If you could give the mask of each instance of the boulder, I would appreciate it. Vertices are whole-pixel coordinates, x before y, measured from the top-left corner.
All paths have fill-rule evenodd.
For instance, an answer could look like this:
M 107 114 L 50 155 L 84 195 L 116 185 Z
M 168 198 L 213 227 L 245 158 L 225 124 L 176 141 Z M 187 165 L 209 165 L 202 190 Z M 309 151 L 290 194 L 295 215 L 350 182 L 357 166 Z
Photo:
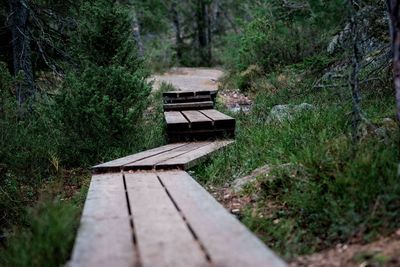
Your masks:
M 315 108 L 313 105 L 307 103 L 303 103 L 299 105 L 277 105 L 272 108 L 270 112 L 269 116 L 267 120 L 270 122 L 272 121 L 281 122 L 292 119 L 293 115 L 300 113 L 305 111 L 312 110 Z

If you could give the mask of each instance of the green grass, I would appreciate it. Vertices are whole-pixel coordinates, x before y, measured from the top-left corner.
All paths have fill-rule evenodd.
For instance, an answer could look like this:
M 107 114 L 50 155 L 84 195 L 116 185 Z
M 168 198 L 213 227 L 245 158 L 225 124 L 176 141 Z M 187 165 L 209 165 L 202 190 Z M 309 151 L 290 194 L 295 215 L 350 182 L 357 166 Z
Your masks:
M 365 126 L 361 139 L 356 143 L 352 142 L 349 116 L 351 109 L 350 103 L 338 98 L 331 92 L 315 92 L 294 97 L 295 90 L 280 90 L 277 94 L 258 93 L 253 110 L 249 115 L 237 114 L 237 135 L 235 144 L 217 155 L 211 160 L 195 169 L 196 175 L 203 184 L 225 184 L 238 177 L 246 175 L 256 168 L 267 164 L 272 167 L 272 179 L 258 179 L 257 186 L 249 186 L 242 194 L 256 194 L 260 196 L 256 204 L 256 211 L 250 207 L 244 213 L 243 222 L 269 245 L 283 256 L 289 259 L 296 255 L 311 253 L 351 239 L 369 241 L 380 235 L 388 234 L 398 228 L 400 221 L 400 184 L 396 176 L 398 155 L 397 142 L 399 136 L 397 124 L 388 128 L 384 136 L 375 134 L 373 130 Z M 388 92 L 364 91 L 363 108 L 368 117 L 376 127 L 381 127 L 383 118 L 394 118 L 394 99 Z M 296 104 L 307 102 L 316 106 L 314 110 L 295 115 L 292 120 L 282 123 L 267 122 L 269 111 L 276 104 Z M 265 202 L 278 203 L 279 208 L 269 211 L 269 216 L 260 217 L 255 214 L 266 207 Z M 287 162 L 293 167 L 289 169 L 284 167 Z M 299 92 L 305 88 L 297 88 Z
M 0 252 L 0 266 L 62 266 L 68 260 L 75 237 L 77 227 L 79 220 L 79 211 L 78 207 L 70 203 L 64 203 L 59 200 L 54 200 L 56 201 L 43 204 L 31 211 L 29 223 L 8 240 L 6 244 L 6 249 Z
M 90 175 L 80 173 L 74 174 L 68 174 L 68 177 L 56 177 L 44 182 L 36 188 L 32 188 L 32 191 L 37 191 L 37 200 L 31 199 L 30 202 L 25 202 L 23 211 L 19 210 L 20 221 L 16 221 L 14 226 L 5 231 L 5 241 L 0 248 L 0 266 L 10 267 L 19 266 L 63 266 L 69 258 L 79 223 L 80 213 L 84 202 Z M 26 187 L 26 184 L 19 183 L 19 187 Z

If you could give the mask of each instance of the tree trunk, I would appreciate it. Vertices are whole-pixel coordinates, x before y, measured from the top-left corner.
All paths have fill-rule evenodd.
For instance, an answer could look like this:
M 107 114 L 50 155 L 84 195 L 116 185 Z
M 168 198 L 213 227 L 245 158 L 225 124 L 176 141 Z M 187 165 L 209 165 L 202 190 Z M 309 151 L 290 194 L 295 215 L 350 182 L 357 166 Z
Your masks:
M 392 44 L 393 62 L 393 76 L 394 84 L 396 99 L 396 113 L 398 121 L 400 122 L 400 20 L 399 9 L 400 5 L 399 1 L 395 0 L 387 0 L 387 6 L 390 19 L 390 32 Z
M 349 0 L 350 11 L 350 17 L 349 15 L 350 22 L 350 26 L 352 38 L 351 42 L 352 50 L 352 68 L 351 73 L 349 78 L 349 82 L 352 95 L 353 107 L 353 117 L 352 121 L 353 135 L 354 140 L 358 137 L 357 135 L 358 127 L 362 119 L 361 100 L 361 94 L 359 86 L 359 78 L 361 55 L 360 57 L 359 42 L 360 42 L 358 25 L 356 15 L 356 11 L 354 7 L 354 0 Z
M 175 36 L 176 48 L 175 48 L 178 60 L 179 61 L 181 61 L 182 57 L 182 53 L 183 41 L 181 31 L 181 27 L 179 17 L 177 10 L 177 5 L 176 1 L 174 1 L 171 6 L 172 20 L 175 30 Z
M 136 12 L 133 8 L 131 12 L 132 18 L 132 27 L 133 37 L 136 43 L 138 51 L 139 56 L 142 57 L 144 56 L 144 49 L 143 44 L 141 39 L 140 26 L 139 22 L 138 21 Z
M 209 42 L 208 29 L 209 23 L 208 24 L 207 7 L 206 0 L 197 0 L 196 16 L 197 24 L 197 33 L 199 49 L 201 64 L 209 66 L 211 62 L 211 51 L 208 46 L 210 45 Z
M 212 27 L 211 18 L 212 14 L 211 5 L 209 2 L 207 5 L 206 11 L 207 27 L 207 56 L 209 60 L 209 64 L 211 64 L 212 54 L 212 45 L 211 47 L 212 41 Z
M 393 62 L 392 60 L 393 68 L 393 76 L 395 92 L 396 104 L 396 114 L 398 122 L 400 123 L 400 13 L 399 15 L 400 8 L 400 4 L 398 0 L 388 0 L 386 1 L 388 13 L 390 20 L 390 34 L 391 38 L 392 48 Z M 400 154 L 398 156 L 398 164 L 397 177 L 400 178 Z M 399 154 L 400 152 L 400 140 L 398 140 L 398 148 Z
M 33 72 L 31 55 L 30 36 L 28 25 L 29 17 L 29 4 L 27 0 L 8 0 L 9 6 L 10 28 L 12 36 L 13 60 L 13 65 L 14 75 L 22 74 L 23 82 L 17 85 L 16 92 L 19 105 L 25 103 L 29 98 L 35 94 L 36 88 Z

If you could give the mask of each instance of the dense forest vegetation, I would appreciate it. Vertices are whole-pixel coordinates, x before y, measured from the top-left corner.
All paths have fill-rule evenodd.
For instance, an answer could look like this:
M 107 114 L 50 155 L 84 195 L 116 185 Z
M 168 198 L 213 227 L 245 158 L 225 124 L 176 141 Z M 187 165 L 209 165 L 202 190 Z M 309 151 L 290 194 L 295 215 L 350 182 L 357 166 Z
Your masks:
M 235 113 L 225 110 L 237 119 L 237 137 L 234 145 L 193 170 L 196 176 L 205 186 L 225 187 L 259 167 L 267 165 L 269 172 L 256 177 L 235 195 L 251 198 L 240 213 L 240 219 L 272 248 L 287 260 L 346 243 L 366 243 L 391 234 L 400 228 L 400 184 L 398 180 L 399 134 L 396 107 L 400 102 L 399 5 L 397 1 L 367 0 L 190 0 L 186 1 L 130 0 L 62 0 L 9 0 L 0 2 L 0 266 L 58 266 L 64 264 L 69 258 L 90 176 L 86 168 L 96 163 L 126 155 L 165 143 L 160 92 L 152 93 L 148 78 L 152 73 L 164 71 L 173 66 L 207 67 L 217 66 L 227 71 L 221 82 L 221 91 L 239 88 L 241 93 L 252 99 L 251 111 Z M 393 83 L 399 87 L 396 101 Z M 227 109 L 221 102 L 219 109 Z

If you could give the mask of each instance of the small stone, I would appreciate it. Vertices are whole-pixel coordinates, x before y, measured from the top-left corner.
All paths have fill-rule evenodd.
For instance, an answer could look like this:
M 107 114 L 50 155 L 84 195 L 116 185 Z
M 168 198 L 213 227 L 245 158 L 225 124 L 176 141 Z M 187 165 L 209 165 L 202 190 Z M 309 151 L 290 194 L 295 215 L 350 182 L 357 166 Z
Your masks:
M 399 229 L 395 232 L 396 236 L 400 237 L 400 229 Z
M 275 224 L 278 224 L 280 221 L 280 219 L 276 219 L 272 222 Z
M 225 196 L 223 197 L 225 200 L 230 198 L 230 194 L 225 194 L 227 195 L 223 195 Z
M 231 212 L 235 214 L 238 214 L 240 211 L 240 209 L 232 209 Z

